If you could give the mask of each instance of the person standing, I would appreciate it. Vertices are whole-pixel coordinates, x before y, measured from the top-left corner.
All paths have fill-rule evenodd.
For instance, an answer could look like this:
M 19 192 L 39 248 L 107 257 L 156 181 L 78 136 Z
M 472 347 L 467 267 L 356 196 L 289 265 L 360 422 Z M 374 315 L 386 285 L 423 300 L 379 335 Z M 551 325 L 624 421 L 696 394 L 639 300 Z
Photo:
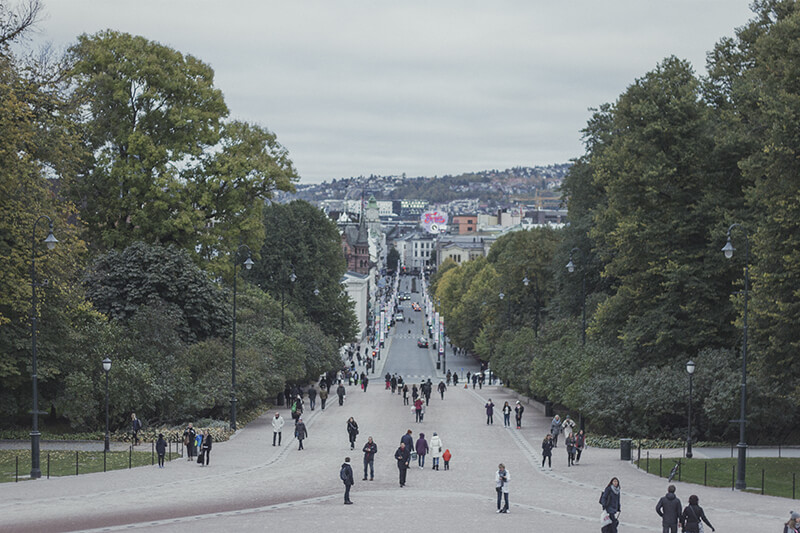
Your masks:
M 524 406 L 517 400 L 514 408 L 515 414 L 516 425 L 517 429 L 521 429 L 521 425 L 522 415 L 524 411 Z
M 508 401 L 505 401 L 502 410 L 503 417 L 504 427 L 509 427 L 510 425 L 510 415 L 512 410 L 510 405 L 509 405 Z
M 395 459 L 396 459 L 399 472 L 399 482 L 401 487 L 404 487 L 406 483 L 406 477 L 409 466 L 410 458 L 410 453 L 404 442 L 401 443 L 395 454 Z
M 418 465 L 420 469 L 424 469 L 425 457 L 429 450 L 429 447 L 425 437 L 424 433 L 420 433 L 415 445 L 415 450 L 417 454 L 418 460 Z
M 210 452 L 212 448 L 212 438 L 210 434 L 208 429 L 203 430 L 203 436 L 201 448 L 201 458 L 205 462 L 200 462 L 201 466 L 208 466 L 210 459 Z
M 422 391 L 425 398 L 425 405 L 428 406 L 429 404 L 430 397 L 432 393 L 432 383 L 430 379 L 428 379 L 422 386 Z
M 365 374 L 362 379 L 363 391 L 364 392 L 368 391 L 367 390 L 368 385 L 369 381 L 368 377 Z
M 545 464 L 546 460 L 549 468 L 552 469 L 552 451 L 553 447 L 552 434 L 547 434 L 544 439 L 542 443 L 542 463 L 541 468 L 544 469 Z
M 393 375 L 391 378 L 390 382 L 392 394 L 394 394 L 396 392 L 397 386 L 397 380 L 396 375 Z
M 682 514 L 682 521 L 684 529 L 688 533 L 699 533 L 701 519 L 714 533 L 715 529 L 705 515 L 703 509 L 699 505 L 699 498 L 695 495 L 691 495 L 689 498 L 689 504 L 684 510 Z M 615 529 L 612 533 L 616 533 Z
M 786 523 L 784 527 L 783 533 L 798 533 L 798 521 L 800 521 L 800 514 L 794 511 L 790 511 L 790 519 Z
M 456 386 L 458 385 L 458 375 L 455 371 L 452 376 L 453 380 L 453 385 Z
M 415 383 L 414 385 L 413 383 L 411 392 L 412 400 L 415 401 L 419 396 L 419 392 Z
M 493 424 L 493 411 L 494 405 L 491 399 L 489 398 L 488 402 L 485 404 L 485 408 L 487 417 L 487 425 L 492 424 Z
M 295 427 L 295 436 L 298 440 L 299 444 L 298 450 L 304 450 L 303 444 L 303 440 L 308 437 L 308 432 L 305 424 L 301 418 L 299 418 L 297 423 Z
M 277 410 L 272 420 L 273 434 L 273 441 L 272 445 L 276 447 L 276 436 L 277 438 L 277 445 L 280 446 L 281 444 L 281 433 L 285 422 L 283 418 Z
M 440 381 L 437 388 L 440 393 L 440 395 L 442 400 L 444 399 L 444 395 L 447 388 L 444 382 L 445 381 Z
M 356 422 L 353 417 L 350 417 L 347 422 L 347 430 L 349 438 L 351 450 L 354 449 L 356 439 L 359 432 L 358 424 Z
M 576 457 L 575 464 L 579 464 L 581 456 L 586 444 L 585 441 L 585 435 L 584 430 L 581 429 L 578 433 L 576 437 L 576 442 L 575 446 L 576 450 Z
M 504 464 L 500 463 L 495 477 L 497 497 L 497 513 L 509 513 L 509 489 L 510 473 L 505 468 Z M 504 504 L 501 509 L 501 504 L 504 499 Z
M 478 374 L 476 373 L 477 374 L 473 374 L 472 379 L 473 390 L 475 389 L 478 379 Z
M 197 434 L 191 422 L 183 433 L 184 444 L 186 447 L 188 460 L 191 461 L 196 455 L 195 439 Z
M 344 500 L 344 504 L 348 505 L 353 503 L 350 499 L 350 490 L 354 482 L 354 478 L 352 468 L 350 464 L 350 457 L 346 457 L 344 462 L 341 467 L 340 472 L 340 478 L 345 485 Z
M 160 433 L 157 441 L 155 445 L 156 452 L 158 456 L 158 468 L 164 468 L 165 464 L 165 459 L 167 443 L 164 438 L 163 434 Z
M 421 422 L 422 418 L 422 416 L 423 402 L 421 398 L 417 398 L 414 403 L 415 414 L 416 416 L 416 421 L 417 423 Z
M 556 448 L 557 446 L 558 437 L 562 429 L 560 415 L 555 415 L 551 422 L 551 427 L 550 431 L 552 438 L 553 448 Z
M 328 397 L 328 388 L 321 385 L 319 395 L 321 403 L 321 409 L 324 410 L 326 405 L 326 401 Z
M 434 432 L 430 441 L 429 446 L 429 451 L 432 457 L 432 470 L 439 470 L 439 462 L 442 455 L 443 446 L 440 438 L 436 432 Z
M 369 479 L 370 481 L 374 480 L 374 458 L 377 451 L 377 446 L 374 442 L 371 435 L 362 450 L 364 453 L 364 475 L 363 480 L 367 481 L 367 471 L 369 467 Z
M 346 391 L 344 386 L 340 380 L 337 389 L 337 394 L 339 401 L 339 405 L 342 406 L 345 398 L 346 396 Z
M 407 384 L 404 384 L 402 388 L 403 401 L 404 406 L 410 405 L 409 404 L 409 389 Z
M 138 432 L 142 429 L 142 422 L 137 417 L 135 413 L 131 413 L 131 428 L 133 444 L 135 446 L 140 443 L 138 436 Z
M 662 533 L 677 533 L 679 524 L 683 529 L 682 512 L 682 505 L 675 493 L 677 488 L 673 485 L 669 485 L 667 494 L 659 500 L 655 508 L 656 512 L 662 519 Z
M 616 516 L 621 510 L 621 495 L 620 486 L 618 478 L 613 477 L 603 492 L 600 499 L 600 503 L 612 522 L 602 528 L 602 533 L 617 533 L 619 521 Z
M 295 425 L 303 413 L 303 403 L 301 397 L 298 395 L 296 395 L 291 407 L 291 416 L 294 421 Z
M 575 428 L 575 423 L 570 417 L 570 415 L 566 415 L 562 425 L 563 431 L 565 438 L 573 434 L 574 426 Z
M 308 393 L 310 408 L 311 411 L 315 410 L 315 406 L 316 402 L 317 392 L 313 384 L 309 386 Z
M 566 449 L 568 456 L 568 467 L 570 467 L 574 464 L 575 452 L 575 437 L 571 434 L 565 438 L 565 443 Z

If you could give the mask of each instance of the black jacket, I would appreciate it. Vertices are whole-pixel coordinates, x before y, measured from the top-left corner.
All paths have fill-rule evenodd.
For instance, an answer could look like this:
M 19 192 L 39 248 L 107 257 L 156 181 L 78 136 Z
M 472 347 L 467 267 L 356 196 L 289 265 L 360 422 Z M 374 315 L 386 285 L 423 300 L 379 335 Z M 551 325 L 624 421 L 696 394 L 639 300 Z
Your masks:
M 304 422 L 298 422 L 295 427 L 295 436 L 300 440 L 307 438 L 308 434 L 307 429 Z
M 343 463 L 342 468 L 344 471 L 345 479 L 341 481 L 346 485 L 350 485 L 350 486 L 354 485 L 354 479 L 352 467 L 349 463 Z
M 614 514 L 621 511 L 621 494 L 616 494 L 613 490 L 612 485 L 608 485 L 605 489 L 601 497 L 601 504 L 604 510 L 605 510 L 610 514 Z
M 548 456 L 552 456 L 553 443 L 552 440 L 546 439 L 542 441 L 542 455 L 546 457 Z
M 374 460 L 374 457 L 377 452 L 377 447 L 376 443 L 372 442 L 372 443 L 367 442 L 364 446 L 362 450 L 364 453 L 364 461 L 370 461 Z
M 162 456 L 166 454 L 167 442 L 163 438 L 159 438 L 156 443 L 155 445 L 156 451 L 157 454 Z
M 658 515 L 662 517 L 662 526 L 673 526 L 680 521 L 682 522 L 681 511 L 682 513 L 682 506 L 680 500 L 676 497 L 674 493 L 668 493 L 659 500 L 655 508 Z
M 402 446 L 397 449 L 395 456 L 396 461 L 397 459 L 398 468 L 404 469 L 409 467 L 408 463 L 410 462 L 410 452 L 408 448 L 403 448 Z
M 684 526 L 686 532 L 697 533 L 699 532 L 699 524 L 701 520 L 707 524 L 713 531 L 713 527 L 706 517 L 702 508 L 698 505 L 689 505 L 683 510 L 682 519 Z
M 359 433 L 358 424 L 354 421 L 348 421 L 347 424 L 347 431 L 349 435 L 351 440 L 355 440 L 355 438 L 358 434 Z
M 203 450 L 209 450 L 209 452 L 212 448 L 212 442 L 213 440 L 210 434 L 208 435 L 203 435 L 203 438 L 201 448 Z

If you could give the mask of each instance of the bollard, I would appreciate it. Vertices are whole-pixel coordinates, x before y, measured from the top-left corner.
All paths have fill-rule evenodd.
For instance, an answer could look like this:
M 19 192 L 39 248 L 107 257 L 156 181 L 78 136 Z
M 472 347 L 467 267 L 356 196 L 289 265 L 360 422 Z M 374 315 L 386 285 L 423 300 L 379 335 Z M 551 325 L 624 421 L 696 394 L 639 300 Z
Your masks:
M 708 463 L 706 460 L 704 463 L 704 486 L 707 486 L 707 471 Z
M 132 467 L 132 453 L 133 445 L 129 446 L 129 469 L 133 468 Z
M 19 456 L 15 456 L 16 469 L 15 478 L 15 482 L 18 482 L 19 468 Z
M 649 475 L 649 449 L 646 453 L 646 470 Z
M 50 477 L 50 455 L 48 451 L 47 458 L 47 479 L 51 478 Z
M 77 451 L 75 452 L 76 456 L 76 464 L 75 462 L 76 470 L 76 476 L 80 475 L 79 474 L 79 452 Z
M 663 458 L 661 454 L 659 456 L 659 477 L 663 477 L 662 472 L 662 460 Z

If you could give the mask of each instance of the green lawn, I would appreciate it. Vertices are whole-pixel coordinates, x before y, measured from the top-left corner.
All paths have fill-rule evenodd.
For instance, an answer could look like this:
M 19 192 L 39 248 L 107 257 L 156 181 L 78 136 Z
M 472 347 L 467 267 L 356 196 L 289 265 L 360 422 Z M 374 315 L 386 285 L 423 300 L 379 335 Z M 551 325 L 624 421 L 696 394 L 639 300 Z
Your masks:
M 60 451 L 41 451 L 40 466 L 43 479 L 48 476 L 48 455 L 49 457 L 49 473 L 50 477 L 76 475 L 76 452 L 77 454 L 77 470 L 79 475 L 96 472 L 102 472 L 104 468 L 104 452 L 86 452 Z M 0 450 L 0 482 L 12 482 L 16 481 L 17 461 L 20 481 L 28 479 L 31 467 L 31 450 Z M 150 451 L 136 451 L 129 455 L 128 451 L 122 452 L 107 452 L 105 470 L 125 469 L 129 468 L 129 464 L 134 467 L 157 464 L 157 458 L 152 455 Z M 167 460 L 175 459 L 180 456 L 174 452 L 167 454 Z
M 746 466 L 746 482 L 749 492 L 762 493 L 762 471 L 763 473 L 763 494 L 789 498 L 800 497 L 800 458 L 748 458 Z M 681 458 L 679 471 L 675 476 L 675 480 L 709 486 L 730 488 L 735 477 L 736 458 L 712 459 L 691 459 Z M 657 456 L 649 459 L 649 473 L 668 477 L 677 460 L 664 458 L 659 473 L 659 460 Z M 647 459 L 643 458 L 636 463 L 642 469 L 648 469 Z

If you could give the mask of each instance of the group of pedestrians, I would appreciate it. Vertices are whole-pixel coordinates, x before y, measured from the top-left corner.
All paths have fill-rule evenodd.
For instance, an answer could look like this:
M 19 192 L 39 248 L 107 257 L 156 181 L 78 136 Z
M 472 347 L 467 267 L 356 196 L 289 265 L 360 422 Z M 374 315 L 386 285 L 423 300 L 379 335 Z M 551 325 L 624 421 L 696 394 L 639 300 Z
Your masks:
M 192 423 L 189 423 L 183 433 L 183 444 L 186 449 L 187 457 L 187 461 L 193 461 L 197 456 L 197 463 L 203 466 L 208 466 L 210 459 L 210 453 L 213 443 L 213 439 L 208 429 L 198 433 L 194 428 Z M 159 438 L 156 444 L 156 451 L 158 455 L 160 468 L 164 468 L 164 458 L 166 447 L 166 442 L 160 433 Z

